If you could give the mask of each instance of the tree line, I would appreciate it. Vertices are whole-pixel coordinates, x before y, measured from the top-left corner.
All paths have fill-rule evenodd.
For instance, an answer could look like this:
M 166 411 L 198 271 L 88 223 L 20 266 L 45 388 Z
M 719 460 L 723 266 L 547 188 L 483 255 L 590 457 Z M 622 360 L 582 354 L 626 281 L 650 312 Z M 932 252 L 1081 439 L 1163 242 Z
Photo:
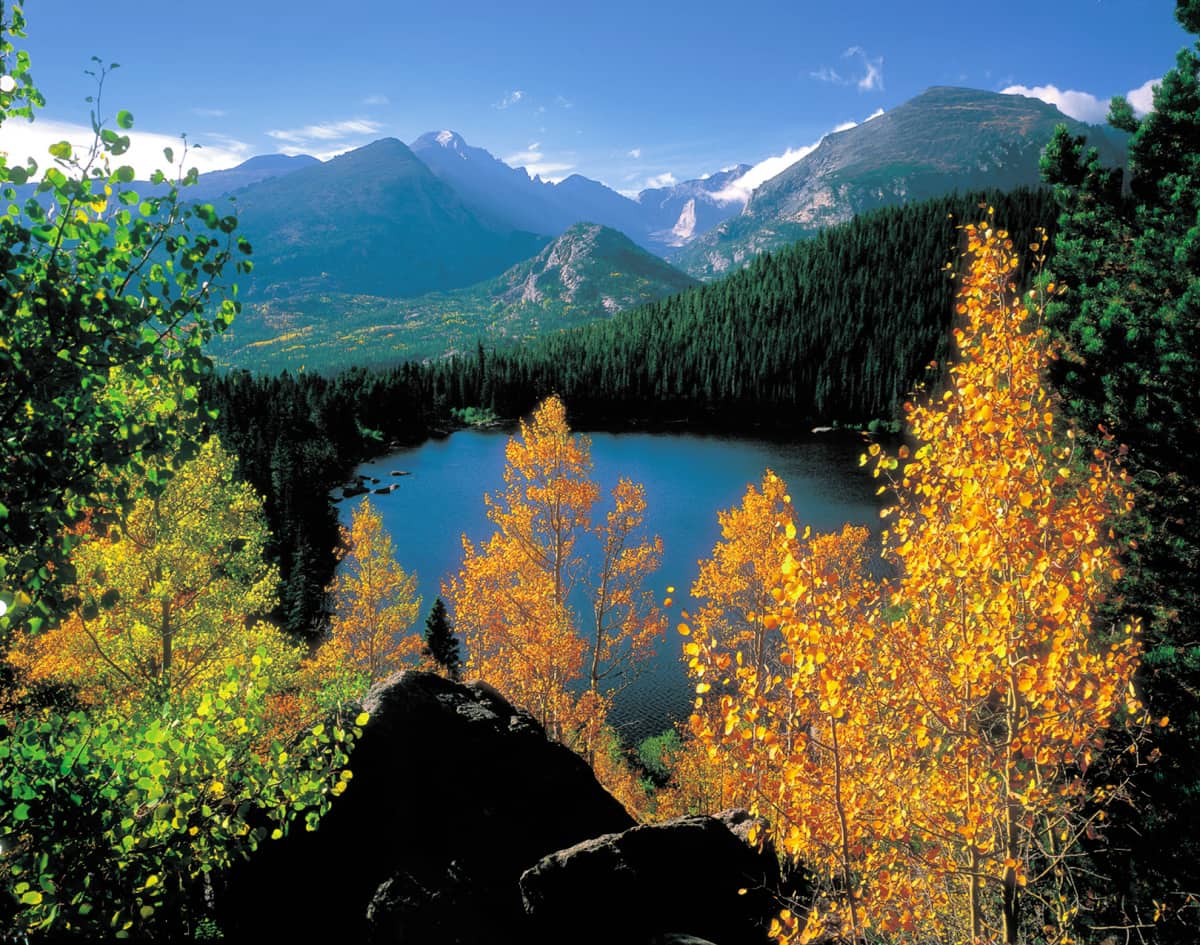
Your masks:
M 725 280 L 524 346 L 490 350 L 479 344 L 473 355 L 426 363 L 406 363 L 384 371 L 349 370 L 332 377 L 306 373 L 264 377 L 237 370 L 205 380 L 202 399 L 217 414 L 210 424 L 237 457 L 243 474 L 264 496 L 273 539 L 269 552 L 280 568 L 284 587 L 277 616 L 290 631 L 315 639 L 326 617 L 324 590 L 332 579 L 337 539 L 336 513 L 328 494 L 346 479 L 355 465 L 396 445 L 417 443 L 457 425 L 452 411 L 483 407 L 502 417 L 519 418 L 552 393 L 565 399 L 576 427 L 684 422 L 698 428 L 764 428 L 795 432 L 817 423 L 889 420 L 912 385 L 927 376 L 930 361 L 945 361 L 955 287 L 943 267 L 955 254 L 959 223 L 990 203 L 1019 240 L 1031 241 L 1037 226 L 1056 216 L 1049 190 L 1021 190 L 1011 193 L 981 192 L 881 210 L 759 259 Z

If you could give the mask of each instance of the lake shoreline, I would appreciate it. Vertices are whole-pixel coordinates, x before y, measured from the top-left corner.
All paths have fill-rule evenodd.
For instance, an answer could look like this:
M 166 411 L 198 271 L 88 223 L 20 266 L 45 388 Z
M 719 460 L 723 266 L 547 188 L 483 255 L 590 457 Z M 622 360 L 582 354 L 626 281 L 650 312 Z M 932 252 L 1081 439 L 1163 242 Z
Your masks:
M 624 426 L 618 431 L 589 429 L 577 431 L 591 439 L 595 478 L 604 496 L 622 475 L 646 486 L 648 531 L 663 536 L 665 549 L 662 565 L 647 587 L 661 600 L 668 585 L 690 589 L 700 559 L 709 557 L 721 536 L 717 513 L 740 503 L 749 484 L 758 484 L 768 466 L 788 483 L 799 514 L 816 531 L 834 530 L 849 521 L 879 530 L 877 484 L 857 466 L 863 440 L 857 431 L 834 431 L 797 437 L 680 429 L 676 424 L 658 432 Z M 440 580 L 460 566 L 463 535 L 476 543 L 486 539 L 493 527 L 487 516 L 482 496 L 503 491 L 504 448 L 513 429 L 489 424 L 486 429 L 465 428 L 381 455 L 352 469 L 352 482 L 364 476 L 395 487 L 382 496 L 372 491 L 366 496 L 382 514 L 404 569 L 417 572 L 423 617 L 440 590 Z M 692 697 L 679 656 L 680 639 L 670 630 L 648 672 L 623 695 L 612 719 L 624 738 L 633 743 L 664 730 L 689 713 Z M 354 496 L 336 505 L 344 524 L 361 496 Z M 677 594 L 678 606 L 688 607 L 685 594 Z M 392 477 L 397 470 L 411 475 Z M 603 515 L 604 498 L 596 511 Z

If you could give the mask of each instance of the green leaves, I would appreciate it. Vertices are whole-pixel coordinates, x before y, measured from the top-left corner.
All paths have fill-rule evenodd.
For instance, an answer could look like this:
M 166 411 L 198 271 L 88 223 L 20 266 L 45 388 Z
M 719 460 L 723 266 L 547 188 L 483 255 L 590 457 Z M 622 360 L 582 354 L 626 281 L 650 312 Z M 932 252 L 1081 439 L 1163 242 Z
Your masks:
M 222 305 L 222 275 L 245 271 L 247 246 L 237 244 L 234 218 L 216 218 L 211 209 L 198 213 L 173 190 L 145 201 L 123 187 L 136 179 L 131 165 L 110 168 L 107 161 L 128 151 L 132 114 L 119 111 L 115 130 L 96 125 L 93 146 L 76 151 L 66 139 L 49 146 L 54 163 L 38 184 L 39 197 L 0 215 L 0 245 L 7 247 L 0 298 L 0 414 L 8 418 L 0 487 L 10 514 L 0 519 L 0 590 L 26 595 L 0 617 L 0 644 L 11 627 L 38 628 L 52 622 L 66 548 L 61 537 L 90 506 L 119 511 L 132 496 L 112 486 L 124 471 L 158 489 L 168 471 L 148 472 L 165 452 L 179 453 L 200 428 L 196 390 L 212 368 L 202 346 L 231 323 L 238 304 Z M 25 66 L 15 67 L 10 35 L 17 35 L 14 17 L 11 34 L 0 32 L 0 53 L 14 77 L 21 80 Z M 26 184 L 36 165 L 0 170 L 0 178 Z M 145 402 L 162 393 L 161 402 L 178 408 L 146 415 Z M 131 387 L 134 397 L 114 396 L 114 387 Z M 20 111 L 0 106 L 0 121 Z M 107 70 L 100 63 L 96 79 L 101 85 Z M 30 90 L 25 98 L 32 104 L 41 99 Z
M 22 924 L 103 939 L 119 929 L 140 937 L 169 939 L 184 900 L 179 890 L 195 889 L 207 873 L 224 869 L 268 839 L 280 839 L 297 817 L 315 826 L 348 776 L 344 768 L 358 728 L 325 727 L 320 736 L 310 732 L 286 751 L 268 735 L 273 656 L 261 649 L 256 660 L 228 668 L 220 683 L 202 699 L 182 700 L 129 715 L 106 708 L 59 717 L 48 714 L 17 720 L 3 745 L 4 790 L 22 801 L 0 808 L 0 838 L 9 874 L 22 877 L 10 890 L 23 908 Z

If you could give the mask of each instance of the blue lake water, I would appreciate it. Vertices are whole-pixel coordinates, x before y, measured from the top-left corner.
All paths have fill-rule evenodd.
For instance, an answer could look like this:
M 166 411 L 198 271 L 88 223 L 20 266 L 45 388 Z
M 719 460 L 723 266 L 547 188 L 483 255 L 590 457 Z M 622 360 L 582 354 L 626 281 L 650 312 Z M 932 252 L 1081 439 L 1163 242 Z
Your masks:
M 702 434 L 592 433 L 594 476 L 604 494 L 623 475 L 643 484 L 647 492 L 646 526 L 664 539 L 663 563 L 650 587 L 661 602 L 669 585 L 677 588 L 672 616 L 691 604 L 683 593 L 697 577 L 698 561 L 709 556 L 720 535 L 716 512 L 739 504 L 749 483 L 758 484 L 769 467 L 787 483 L 800 521 L 817 531 L 837 529 L 846 521 L 877 529 L 882 501 L 874 495 L 878 482 L 857 466 L 863 443 L 853 436 L 824 434 L 796 442 Z M 422 601 L 418 632 L 445 576 L 459 569 L 463 534 L 477 543 L 492 535 L 483 500 L 484 492 L 498 493 L 503 489 L 504 449 L 509 433 L 497 431 L 463 431 L 366 463 L 355 472 L 380 479 L 377 488 L 397 484 L 390 494 L 368 496 L 380 511 L 395 544 L 401 566 L 417 573 Z M 681 657 L 682 638 L 674 631 L 675 619 L 645 673 L 618 697 L 612 719 L 630 744 L 686 718 L 693 700 Z M 362 496 L 341 503 L 344 522 Z

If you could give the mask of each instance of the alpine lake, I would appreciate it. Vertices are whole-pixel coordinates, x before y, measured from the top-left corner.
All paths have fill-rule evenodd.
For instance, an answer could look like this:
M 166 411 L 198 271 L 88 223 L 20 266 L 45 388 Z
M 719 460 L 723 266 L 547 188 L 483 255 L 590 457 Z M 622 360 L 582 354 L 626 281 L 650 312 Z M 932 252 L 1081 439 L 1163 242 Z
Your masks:
M 678 633 L 679 611 L 694 605 L 687 592 L 698 575 L 698 562 L 709 557 L 721 536 L 717 513 L 740 504 L 749 484 L 758 485 L 769 468 L 786 482 L 800 523 L 818 531 L 836 530 L 849 521 L 879 532 L 879 512 L 888 497 L 875 495 L 879 482 L 857 463 L 865 447 L 859 435 L 841 432 L 818 433 L 789 440 L 693 433 L 587 433 L 601 498 L 592 520 L 601 522 L 611 504 L 608 493 L 622 475 L 646 486 L 646 530 L 663 538 L 662 566 L 647 584 L 660 604 L 674 586 L 667 630 L 639 677 L 616 697 L 610 720 L 631 746 L 687 718 L 694 698 L 681 655 L 683 639 Z M 508 431 L 469 429 L 397 451 L 357 467 L 355 475 L 368 492 L 341 500 L 339 516 L 346 525 L 355 506 L 366 498 L 374 503 L 391 535 L 401 567 L 417 576 L 422 603 L 414 633 L 419 633 L 444 578 L 456 572 L 462 561 L 462 535 L 479 545 L 495 531 L 485 512 L 484 493 L 501 494 Z

